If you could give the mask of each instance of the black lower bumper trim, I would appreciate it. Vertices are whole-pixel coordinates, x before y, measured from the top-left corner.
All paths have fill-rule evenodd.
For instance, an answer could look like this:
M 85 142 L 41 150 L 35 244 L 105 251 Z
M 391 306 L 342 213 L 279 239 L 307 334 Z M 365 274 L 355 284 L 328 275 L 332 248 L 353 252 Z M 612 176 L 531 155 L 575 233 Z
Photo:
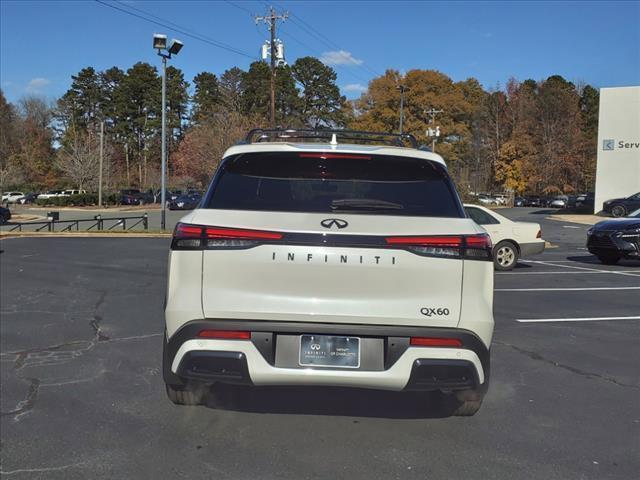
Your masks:
M 414 362 L 410 378 L 405 389 L 408 390 L 433 390 L 437 389 L 456 390 L 478 388 L 480 384 L 476 370 L 472 362 L 465 360 L 418 359 Z
M 189 351 L 183 357 L 178 368 L 178 376 L 188 380 L 193 380 L 201 382 L 217 382 L 241 384 L 251 384 L 246 358 L 244 354 L 240 352 L 206 351 Z

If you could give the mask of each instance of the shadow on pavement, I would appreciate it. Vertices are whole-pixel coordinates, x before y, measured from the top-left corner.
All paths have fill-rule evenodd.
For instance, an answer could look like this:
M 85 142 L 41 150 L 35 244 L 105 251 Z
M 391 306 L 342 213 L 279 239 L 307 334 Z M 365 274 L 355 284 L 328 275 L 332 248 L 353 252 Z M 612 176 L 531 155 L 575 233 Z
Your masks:
M 367 417 L 398 419 L 441 418 L 449 417 L 457 406 L 455 397 L 437 392 L 391 392 L 361 389 L 316 387 L 247 387 L 232 385 L 215 385 L 212 390 L 207 402 L 207 408 L 253 413 L 290 414 Z

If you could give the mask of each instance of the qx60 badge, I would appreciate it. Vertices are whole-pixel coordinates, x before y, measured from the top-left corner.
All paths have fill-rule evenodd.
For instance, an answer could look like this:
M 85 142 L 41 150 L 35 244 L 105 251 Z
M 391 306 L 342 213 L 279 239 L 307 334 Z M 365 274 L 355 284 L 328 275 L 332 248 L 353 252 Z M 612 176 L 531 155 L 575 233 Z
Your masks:
M 342 219 L 330 218 L 329 219 L 325 219 L 321 221 L 321 225 L 325 228 L 330 229 L 334 228 L 341 229 L 345 228 L 348 226 L 348 222 Z

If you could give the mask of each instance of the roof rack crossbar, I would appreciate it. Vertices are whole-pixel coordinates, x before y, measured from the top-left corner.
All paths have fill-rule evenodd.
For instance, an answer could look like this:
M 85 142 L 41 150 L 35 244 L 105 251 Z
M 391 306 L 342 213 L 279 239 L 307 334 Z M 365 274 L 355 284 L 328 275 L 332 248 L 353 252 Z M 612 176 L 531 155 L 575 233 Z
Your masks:
M 264 141 L 268 141 L 326 139 L 331 139 L 334 134 L 339 139 L 355 141 L 366 143 L 380 143 L 402 147 L 406 146 L 407 141 L 413 149 L 418 149 L 419 145 L 415 137 L 410 134 L 404 134 L 381 132 L 374 132 L 354 130 L 332 129 L 253 129 L 247 135 L 245 139 L 245 143 L 259 143 Z

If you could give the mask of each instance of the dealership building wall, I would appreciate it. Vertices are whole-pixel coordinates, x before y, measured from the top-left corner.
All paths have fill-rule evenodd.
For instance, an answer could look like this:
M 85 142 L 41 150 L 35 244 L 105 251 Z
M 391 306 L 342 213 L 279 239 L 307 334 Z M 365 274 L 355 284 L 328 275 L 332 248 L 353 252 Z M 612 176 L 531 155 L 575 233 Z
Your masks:
M 624 197 L 640 192 L 640 87 L 622 87 L 618 88 L 600 88 L 600 95 L 597 163 L 594 212 L 602 211 L 603 202 L 609 199 Z

